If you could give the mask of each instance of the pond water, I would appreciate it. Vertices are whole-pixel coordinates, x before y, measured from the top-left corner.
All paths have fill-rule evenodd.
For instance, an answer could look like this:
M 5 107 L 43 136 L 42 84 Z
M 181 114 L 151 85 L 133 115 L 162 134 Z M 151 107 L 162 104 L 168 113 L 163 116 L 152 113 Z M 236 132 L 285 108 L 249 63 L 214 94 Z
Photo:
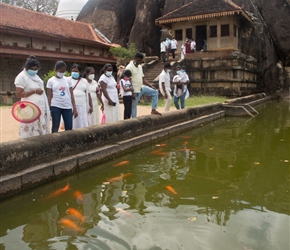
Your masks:
M 1 202 L 1 222 L 0 249 L 99 249 L 103 250 L 112 249 L 152 250 L 165 249 L 236 250 L 286 250 L 290 248 L 289 235 L 290 176 L 289 172 L 290 148 L 290 102 L 271 102 L 259 107 L 260 114 L 254 118 L 225 118 L 196 129 L 156 143 L 116 159 L 54 182 L 44 185 Z

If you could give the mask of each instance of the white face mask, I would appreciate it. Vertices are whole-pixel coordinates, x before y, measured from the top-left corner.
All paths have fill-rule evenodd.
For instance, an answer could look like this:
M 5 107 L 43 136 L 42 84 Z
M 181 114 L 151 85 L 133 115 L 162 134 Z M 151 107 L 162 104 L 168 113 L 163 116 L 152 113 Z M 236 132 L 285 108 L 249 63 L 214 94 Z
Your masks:
M 94 80 L 95 76 L 95 74 L 90 74 L 88 77 L 89 80 Z
M 113 72 L 112 71 L 108 71 L 104 74 L 108 77 L 111 77 Z
M 165 72 L 170 73 L 172 71 L 169 69 Z
M 62 78 L 65 74 L 66 73 L 57 72 L 56 75 L 60 78 Z

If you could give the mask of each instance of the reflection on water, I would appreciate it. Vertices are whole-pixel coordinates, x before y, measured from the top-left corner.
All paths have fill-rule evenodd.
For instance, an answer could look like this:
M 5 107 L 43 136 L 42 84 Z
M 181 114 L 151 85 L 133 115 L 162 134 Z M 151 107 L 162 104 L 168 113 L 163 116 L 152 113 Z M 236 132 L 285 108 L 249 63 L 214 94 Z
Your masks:
M 38 188 L 24 194 L 12 198 L 1 203 L 1 235 L 0 246 L 4 249 L 150 249 L 240 249 L 245 250 L 289 249 L 289 192 L 290 176 L 289 172 L 290 118 L 289 102 L 269 103 L 259 109 L 260 115 L 252 119 L 242 118 L 226 118 L 186 133 L 155 144 L 78 174 Z

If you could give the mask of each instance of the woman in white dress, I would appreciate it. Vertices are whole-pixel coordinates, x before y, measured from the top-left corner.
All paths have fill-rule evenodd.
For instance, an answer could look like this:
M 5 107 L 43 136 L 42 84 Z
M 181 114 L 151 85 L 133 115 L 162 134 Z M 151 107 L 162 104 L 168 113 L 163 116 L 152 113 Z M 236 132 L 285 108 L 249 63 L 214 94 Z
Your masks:
M 101 71 L 101 76 L 99 80 L 99 83 L 101 87 L 102 93 L 102 99 L 104 103 L 104 111 L 106 115 L 106 123 L 118 121 L 120 120 L 120 111 L 118 95 L 117 87 L 117 83 L 114 77 L 113 76 L 113 68 L 111 64 L 106 64 Z
M 88 127 L 89 125 L 88 118 L 88 114 L 91 114 L 93 111 L 92 100 L 89 91 L 89 85 L 86 79 L 81 77 L 81 66 L 78 64 L 74 64 L 71 68 L 71 76 L 69 77 L 72 83 L 73 91 L 78 115 L 77 117 L 73 119 L 73 129 Z
M 20 123 L 19 132 L 19 138 L 26 138 L 34 136 L 43 135 L 49 133 L 50 119 L 50 115 L 47 97 L 44 90 L 44 86 L 43 82 L 37 74 L 40 66 L 39 62 L 34 56 L 30 56 L 26 61 L 23 71 L 18 74 L 15 80 L 16 92 L 16 96 L 22 100 L 20 101 L 28 101 L 33 103 L 38 106 L 41 111 L 40 117 L 35 121 L 31 123 Z
M 101 90 L 99 84 L 94 80 L 95 78 L 95 71 L 93 67 L 86 67 L 84 71 L 83 77 L 88 81 L 89 85 L 89 92 L 92 100 L 93 112 L 90 114 L 88 114 L 88 120 L 89 126 L 94 125 L 100 124 L 99 117 L 98 104 L 98 100 L 101 104 L 101 106 L 100 108 L 103 112 L 104 108 L 104 104 L 101 97 Z

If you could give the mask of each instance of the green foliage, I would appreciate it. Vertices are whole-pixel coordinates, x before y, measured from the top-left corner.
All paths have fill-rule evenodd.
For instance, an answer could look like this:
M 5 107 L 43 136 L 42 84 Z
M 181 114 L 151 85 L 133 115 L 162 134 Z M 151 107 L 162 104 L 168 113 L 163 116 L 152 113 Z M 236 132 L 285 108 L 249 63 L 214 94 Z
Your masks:
M 111 47 L 110 49 L 110 53 L 114 56 L 119 57 L 121 59 L 128 59 L 133 58 L 137 51 L 135 43 L 130 43 L 128 46 L 128 48 L 122 47 L 114 47 L 116 48 Z

